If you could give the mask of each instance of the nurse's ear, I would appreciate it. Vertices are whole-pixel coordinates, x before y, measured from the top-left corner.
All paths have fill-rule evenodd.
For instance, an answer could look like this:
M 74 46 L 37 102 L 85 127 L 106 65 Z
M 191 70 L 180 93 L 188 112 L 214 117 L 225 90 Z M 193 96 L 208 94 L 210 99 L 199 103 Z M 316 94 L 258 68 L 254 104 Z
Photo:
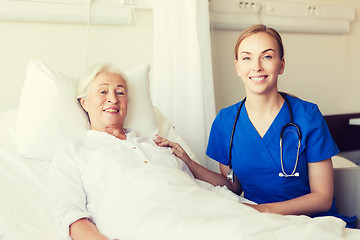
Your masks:
M 234 62 L 235 68 L 236 71 L 238 76 L 241 77 L 241 74 L 239 73 L 238 64 L 237 65 L 238 61 L 239 60 L 235 60 Z
M 285 61 L 283 57 L 281 60 L 280 70 L 279 71 L 279 75 L 283 74 L 284 73 L 285 65 Z

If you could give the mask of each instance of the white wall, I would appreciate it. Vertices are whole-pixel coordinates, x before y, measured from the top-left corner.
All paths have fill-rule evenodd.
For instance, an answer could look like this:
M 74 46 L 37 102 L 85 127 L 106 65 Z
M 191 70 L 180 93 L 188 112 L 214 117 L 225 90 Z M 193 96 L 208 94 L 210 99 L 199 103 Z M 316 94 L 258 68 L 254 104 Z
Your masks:
M 87 28 L 86 24 L 63 24 L 41 23 L 17 22 L 10 22 L 0 21 L 0 71 L 1 75 L 0 84 L 0 111 L 17 107 L 19 103 L 21 88 L 24 81 L 26 65 L 29 59 L 37 59 L 53 66 L 60 71 L 72 77 L 76 77 L 83 71 L 86 66 L 86 50 Z M 121 69 L 125 70 L 143 63 L 152 63 L 152 11 L 148 10 L 136 10 L 137 24 L 134 23 L 127 26 L 116 26 L 94 25 L 90 26 L 89 31 L 89 42 L 88 61 L 89 65 L 100 62 L 110 62 L 115 64 Z
M 351 24 L 351 31 L 349 35 L 333 35 L 299 34 L 282 33 L 285 46 L 286 67 L 285 72 L 279 79 L 280 90 L 287 91 L 307 100 L 316 102 L 324 114 L 360 112 L 360 79 L 357 72 L 360 67 L 360 19 L 360 0 L 314 0 L 311 2 L 321 2 L 353 5 L 356 9 L 356 21 Z M 84 69 L 86 62 L 86 25 L 76 24 L 63 24 L 8 22 L 0 21 L 0 30 L 1 34 L 0 45 L 0 111 L 18 106 L 21 88 L 25 75 L 26 62 L 30 59 L 37 59 L 52 65 L 61 71 L 75 78 Z M 128 26 L 111 26 L 95 25 L 90 27 L 89 42 L 89 64 L 105 61 L 115 63 L 124 70 L 145 62 L 152 63 L 152 10 L 136 10 L 138 24 L 134 23 Z M 239 34 L 237 31 L 223 31 L 217 30 L 211 32 L 212 44 L 216 103 L 217 111 L 240 100 L 244 97 L 244 89 L 240 79 L 235 75 L 233 59 L 233 47 Z
M 285 59 L 286 63 L 285 72 L 279 79 L 279 89 L 293 94 L 301 98 L 314 102 L 318 104 L 323 114 L 332 114 L 356 112 L 360 112 L 360 77 L 357 75 L 360 67 L 360 58 L 358 58 L 360 51 L 360 12 L 360 1 L 356 0 L 314 0 L 308 2 L 316 2 L 333 3 L 354 6 L 356 9 L 356 21 L 351 24 L 350 34 L 346 35 L 335 35 L 280 33 L 282 35 L 285 47 Z M 245 92 L 241 79 L 237 77 L 234 68 L 234 46 L 239 34 L 239 31 L 233 31 L 213 30 L 212 34 L 214 75 L 215 83 L 215 94 L 217 111 L 222 108 L 230 105 L 241 100 L 244 96 Z

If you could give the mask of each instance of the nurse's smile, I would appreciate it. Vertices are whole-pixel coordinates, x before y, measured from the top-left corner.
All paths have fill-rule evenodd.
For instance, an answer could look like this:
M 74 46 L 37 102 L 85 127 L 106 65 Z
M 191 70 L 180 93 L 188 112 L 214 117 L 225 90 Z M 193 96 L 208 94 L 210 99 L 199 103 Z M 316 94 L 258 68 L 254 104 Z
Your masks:
M 257 76 L 249 77 L 249 79 L 255 82 L 260 82 L 266 80 L 266 78 L 269 76 L 267 75 L 263 75 L 261 76 Z

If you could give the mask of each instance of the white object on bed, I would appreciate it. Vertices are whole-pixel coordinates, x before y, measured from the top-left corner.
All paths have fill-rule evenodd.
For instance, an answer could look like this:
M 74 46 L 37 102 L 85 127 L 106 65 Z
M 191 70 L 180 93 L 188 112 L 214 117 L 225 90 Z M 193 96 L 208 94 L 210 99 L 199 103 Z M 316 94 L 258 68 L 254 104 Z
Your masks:
M 332 158 L 333 167 L 334 169 L 339 168 L 345 168 L 358 167 L 358 165 L 352 161 L 341 156 L 337 155 L 333 157 Z
M 10 110 L 0 114 L 0 210 L 0 239 L 27 239 L 33 239 L 28 236 L 39 237 L 36 239 L 58 239 L 56 225 L 51 216 L 51 200 L 49 195 L 48 172 L 50 162 L 26 159 L 17 153 L 16 125 L 17 115 L 17 110 Z M 53 238 L 48 237 L 50 234 Z
M 305 239 L 309 240 L 314 239 L 355 239 L 360 238 L 360 231 L 349 230 L 344 228 L 344 222 L 340 219 L 333 217 L 326 217 L 312 218 L 305 216 L 286 216 L 262 213 L 239 203 L 237 199 L 231 196 L 224 197 L 215 192 L 200 187 L 195 180 L 180 170 L 163 166 L 153 166 L 137 170 L 130 174 L 123 176 L 108 189 L 104 196 L 103 201 L 100 207 L 97 225 L 100 231 L 111 238 L 123 239 L 192 240 L 205 239 L 209 240 L 230 239 L 241 239 L 252 240 L 257 239 L 276 240 L 284 238 Z
M 358 218 L 358 220 L 356 224 L 356 228 L 360 229 L 360 219 L 359 221 L 360 215 L 360 168 L 358 165 L 352 166 L 348 165 L 344 167 L 344 165 L 346 164 L 341 164 L 342 167 L 338 168 L 334 168 L 334 197 L 336 200 L 336 206 L 339 213 L 344 215 L 351 216 L 355 214 Z
M 337 209 L 340 213 L 344 215 L 351 216 L 355 214 L 359 219 L 360 215 L 360 168 L 357 164 L 350 160 L 336 154 L 332 159 L 334 171 L 334 196 Z M 356 228 L 360 229 L 360 220 L 358 220 L 356 224 Z

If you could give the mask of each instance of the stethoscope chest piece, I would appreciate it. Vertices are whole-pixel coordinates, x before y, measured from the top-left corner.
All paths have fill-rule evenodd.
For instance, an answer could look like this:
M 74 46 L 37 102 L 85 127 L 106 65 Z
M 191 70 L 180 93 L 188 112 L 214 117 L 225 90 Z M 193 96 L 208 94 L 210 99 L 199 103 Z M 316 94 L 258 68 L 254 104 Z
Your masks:
M 232 168 L 231 168 L 227 174 L 227 180 L 231 182 L 232 183 L 234 183 L 234 172 Z
M 301 175 L 297 172 L 296 172 L 293 174 L 288 175 L 288 174 L 285 173 L 285 174 L 282 172 L 280 172 L 279 175 L 279 177 L 298 177 Z

